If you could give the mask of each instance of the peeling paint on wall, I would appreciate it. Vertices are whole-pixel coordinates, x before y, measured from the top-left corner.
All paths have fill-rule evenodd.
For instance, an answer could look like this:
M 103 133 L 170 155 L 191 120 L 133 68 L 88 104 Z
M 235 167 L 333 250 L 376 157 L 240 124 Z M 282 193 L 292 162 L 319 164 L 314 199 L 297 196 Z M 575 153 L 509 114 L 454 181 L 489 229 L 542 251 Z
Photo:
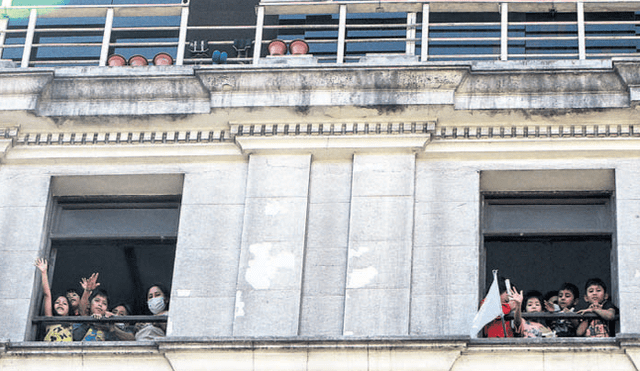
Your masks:
M 249 247 L 249 251 L 253 255 L 253 259 L 249 260 L 247 270 L 245 276 L 246 281 L 255 289 L 267 289 L 271 286 L 271 282 L 280 269 L 289 269 L 293 270 L 295 266 L 295 256 L 290 252 L 282 252 L 272 255 L 271 251 L 273 247 L 271 243 L 261 243 L 259 244 L 254 244 Z
M 269 202 L 265 207 L 265 214 L 269 216 L 273 216 L 278 215 L 281 211 L 282 213 L 282 209 L 279 203 L 273 202 Z
M 245 304 L 242 300 L 242 291 L 238 291 L 236 292 L 235 311 L 234 315 L 237 319 L 237 317 L 241 317 L 245 315 L 244 308 Z
M 367 247 L 362 247 L 358 248 L 354 248 L 350 250 L 350 257 L 359 257 L 363 255 L 368 252 L 369 252 L 369 248 Z
M 378 273 L 377 269 L 373 267 L 368 267 L 361 269 L 355 269 L 349 274 L 348 279 L 347 288 L 360 288 L 364 287 L 372 281 Z

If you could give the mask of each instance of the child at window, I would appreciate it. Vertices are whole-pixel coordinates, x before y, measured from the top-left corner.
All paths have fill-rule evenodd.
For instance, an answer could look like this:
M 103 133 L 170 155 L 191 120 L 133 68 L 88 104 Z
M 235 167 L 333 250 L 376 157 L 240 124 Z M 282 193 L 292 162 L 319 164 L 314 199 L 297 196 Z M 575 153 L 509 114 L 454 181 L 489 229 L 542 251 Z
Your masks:
M 506 328 L 506 335 L 503 328 L 502 319 L 498 317 L 484 327 L 484 333 L 485 337 L 513 337 L 514 335 L 511 326 L 511 321 L 505 321 L 504 327 Z M 503 277 L 498 277 L 498 284 L 502 306 L 502 310 L 505 315 L 510 313 L 517 305 L 508 294 L 506 279 Z M 515 287 L 511 290 L 515 292 Z
M 544 296 L 544 302 L 545 308 L 547 312 L 554 312 L 560 310 L 560 308 L 558 304 L 558 291 L 548 291 Z
M 541 323 L 536 319 L 522 319 L 522 313 L 523 309 L 527 313 L 536 313 L 543 312 L 543 298 L 541 293 L 537 291 L 529 291 L 523 300 L 522 290 L 519 294 L 517 291 L 512 294 L 513 300 L 519 305 L 515 308 L 514 315 L 514 319 L 513 323 L 516 334 L 526 338 L 551 337 L 555 337 L 555 334 L 546 326 Z
M 110 326 L 110 328 L 113 332 L 115 336 L 118 340 L 131 341 L 135 341 L 135 327 L 127 323 L 115 323 Z M 125 303 L 119 303 L 112 308 L 111 312 L 115 316 L 126 316 L 133 315 L 129 305 Z
M 46 260 L 40 258 L 36 260 L 35 265 L 41 273 L 43 293 L 44 297 L 43 303 L 44 305 L 44 313 L 46 317 L 59 316 L 69 316 L 70 304 L 65 295 L 58 295 L 52 305 L 52 297 L 47 275 L 48 264 Z M 68 342 L 72 341 L 72 325 L 68 323 L 49 324 L 45 328 L 46 333 L 43 340 L 53 342 Z
M 74 325 L 73 334 L 74 341 L 113 341 L 118 340 L 115 335 L 112 326 L 106 323 L 101 324 L 96 322 L 92 323 L 84 323 Z M 91 316 L 96 319 L 100 319 L 104 317 L 110 317 L 114 314 L 107 311 L 108 305 L 108 295 L 106 291 L 102 289 L 98 289 L 93 291 L 93 292 L 89 298 L 89 308 Z
M 553 311 L 555 313 L 569 313 L 573 312 L 579 299 L 579 290 L 577 286 L 571 283 L 565 282 L 558 291 L 558 309 Z M 557 337 L 576 337 L 576 329 L 579 323 L 578 320 L 560 319 L 555 319 L 550 322 L 549 326 L 555 332 Z
M 584 299 L 587 303 L 589 307 L 586 309 L 580 310 L 576 313 L 582 314 L 589 313 L 594 313 L 599 317 L 594 319 L 585 319 L 581 321 L 576 331 L 578 336 L 593 337 L 611 337 L 615 336 L 615 317 L 618 312 L 618 308 L 609 301 L 606 284 L 600 278 L 592 278 L 587 281 L 585 285 L 585 294 Z
M 66 297 L 71 306 L 70 314 L 68 315 L 80 315 L 80 297 L 78 293 L 75 289 L 71 288 L 69 288 L 66 292 Z

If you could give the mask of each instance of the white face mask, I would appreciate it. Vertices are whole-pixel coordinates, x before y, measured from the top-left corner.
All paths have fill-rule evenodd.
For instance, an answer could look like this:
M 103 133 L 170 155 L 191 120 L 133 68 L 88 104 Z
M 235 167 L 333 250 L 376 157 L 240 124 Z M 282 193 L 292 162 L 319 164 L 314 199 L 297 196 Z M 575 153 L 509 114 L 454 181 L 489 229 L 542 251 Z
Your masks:
M 152 314 L 156 315 L 157 314 L 162 312 L 165 308 L 165 304 L 164 297 L 154 297 L 156 298 L 149 299 L 148 302 L 148 307 Z

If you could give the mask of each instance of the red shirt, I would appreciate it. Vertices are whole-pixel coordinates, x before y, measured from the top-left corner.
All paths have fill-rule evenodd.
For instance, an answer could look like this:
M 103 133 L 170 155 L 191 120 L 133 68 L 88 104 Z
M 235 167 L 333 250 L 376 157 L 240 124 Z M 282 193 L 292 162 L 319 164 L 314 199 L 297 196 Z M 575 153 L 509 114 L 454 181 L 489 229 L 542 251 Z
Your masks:
M 492 337 L 514 337 L 513 329 L 512 329 L 510 321 L 505 321 L 505 326 L 507 332 L 505 336 L 502 324 L 502 321 L 500 317 L 496 317 L 496 319 L 491 322 L 484 327 L 484 332 L 485 336 L 490 338 Z M 502 309 L 504 314 L 509 314 L 511 310 L 510 304 L 506 303 L 502 303 Z

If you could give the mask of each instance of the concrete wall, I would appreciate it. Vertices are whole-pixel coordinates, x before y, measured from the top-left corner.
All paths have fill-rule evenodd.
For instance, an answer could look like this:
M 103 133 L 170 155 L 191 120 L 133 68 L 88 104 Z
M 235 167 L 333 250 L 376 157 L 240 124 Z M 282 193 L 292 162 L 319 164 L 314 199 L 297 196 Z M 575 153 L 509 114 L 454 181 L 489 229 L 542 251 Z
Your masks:
M 295 336 L 363 337 L 465 335 L 478 304 L 481 277 L 479 172 L 485 170 L 552 169 L 615 169 L 616 184 L 616 235 L 614 241 L 613 296 L 621 309 L 621 333 L 640 333 L 640 321 L 636 317 L 639 293 L 636 238 L 640 214 L 640 194 L 635 185 L 640 177 L 636 159 L 570 160 L 454 161 L 417 159 L 415 154 L 403 153 L 356 154 L 350 159 L 314 159 L 309 155 L 252 155 L 245 161 L 217 161 L 177 165 L 79 166 L 0 166 L 0 228 L 0 307 L 5 315 L 0 320 L 0 338 L 17 342 L 30 339 L 30 317 L 41 293 L 33 291 L 39 280 L 32 262 L 46 250 L 48 209 L 51 176 L 129 174 L 184 174 L 183 197 L 173 279 L 169 334 L 173 336 L 236 337 Z

